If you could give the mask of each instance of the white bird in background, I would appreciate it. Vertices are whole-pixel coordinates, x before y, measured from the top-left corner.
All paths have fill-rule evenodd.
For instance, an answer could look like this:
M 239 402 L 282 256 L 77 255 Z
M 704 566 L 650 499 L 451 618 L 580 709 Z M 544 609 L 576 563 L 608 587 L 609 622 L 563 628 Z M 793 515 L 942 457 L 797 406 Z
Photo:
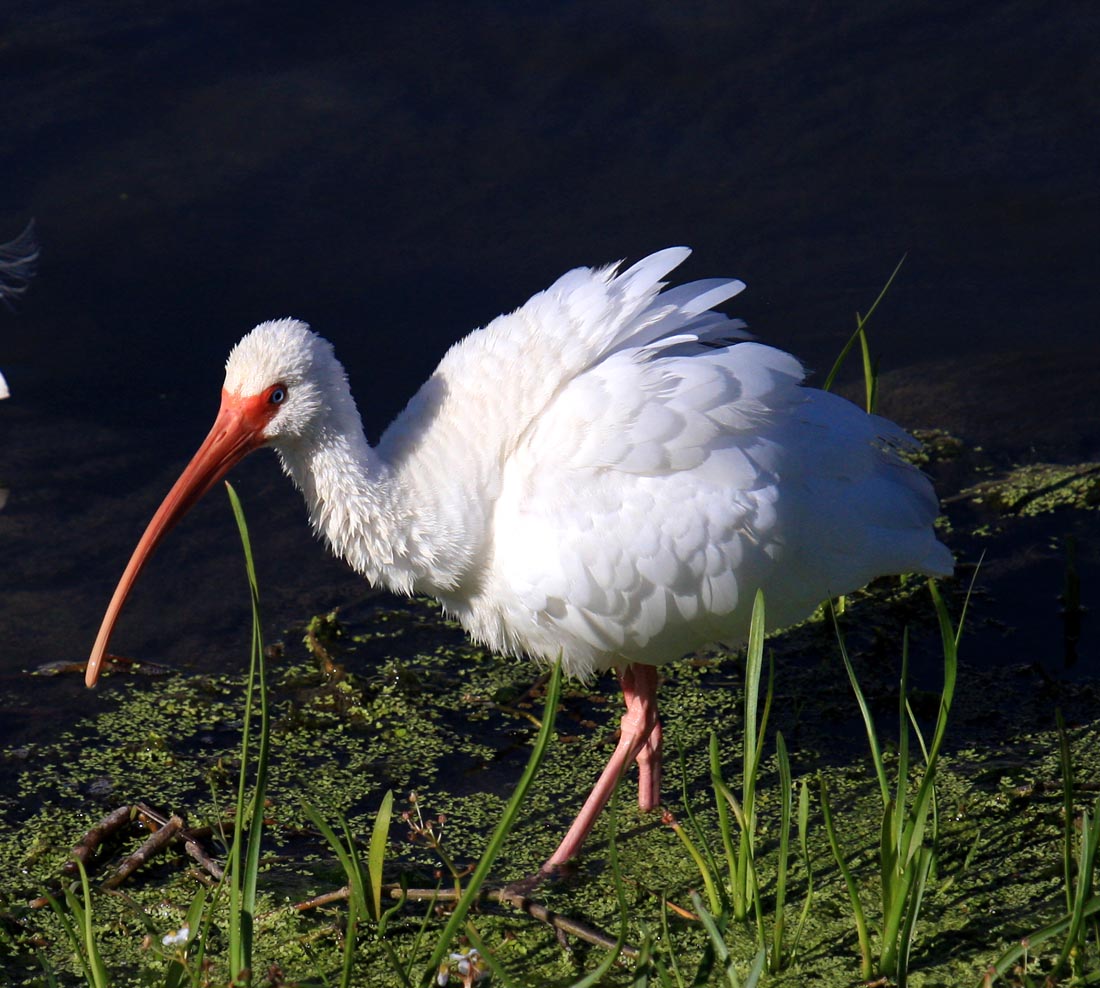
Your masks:
M 763 588 L 770 626 L 783 627 L 809 614 L 823 599 L 854 590 L 879 575 L 909 572 L 948 575 L 953 558 L 932 532 L 939 505 L 927 478 L 897 454 L 914 443 L 899 427 L 831 394 L 801 386 L 804 370 L 791 355 L 749 340 L 742 323 L 711 310 L 743 289 L 739 280 L 704 280 L 662 291 L 664 277 L 689 255 L 688 249 L 672 248 L 650 255 L 620 274 L 617 267 L 572 270 L 520 308 L 456 343 L 374 448 L 368 444 L 345 374 L 329 343 L 292 318 L 263 323 L 242 338 L 229 355 L 219 414 L 207 438 L 150 521 L 112 598 L 87 667 L 86 682 L 93 686 L 121 606 L 142 566 L 168 529 L 243 456 L 271 445 L 305 498 L 313 528 L 363 577 L 399 593 L 433 595 L 481 644 L 551 664 L 561 655 L 565 673 L 582 679 L 615 668 L 627 703 L 618 745 L 580 814 L 541 871 L 549 873 L 576 855 L 624 769 L 638 761 L 640 807 L 649 811 L 659 803 L 661 733 L 656 700 L 657 666 L 713 642 L 742 643 L 747 633 L 755 591 Z
M 35 273 L 39 256 L 39 247 L 35 234 L 35 224 L 33 218 L 18 237 L 0 245 L 0 300 L 11 307 L 9 301 L 22 296 Z M 10 392 L 7 383 L 2 373 L 0 373 L 0 399 L 9 398 Z

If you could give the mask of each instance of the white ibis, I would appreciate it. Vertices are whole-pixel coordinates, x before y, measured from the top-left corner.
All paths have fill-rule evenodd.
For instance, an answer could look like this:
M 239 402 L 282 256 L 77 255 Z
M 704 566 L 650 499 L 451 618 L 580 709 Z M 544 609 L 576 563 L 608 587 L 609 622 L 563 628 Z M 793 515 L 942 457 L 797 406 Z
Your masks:
M 213 428 L 150 522 L 113 595 L 87 667 L 86 682 L 94 685 L 120 608 L 147 558 L 171 526 L 242 457 L 261 446 L 272 446 L 305 499 L 313 527 L 359 574 L 396 592 L 434 595 L 479 643 L 499 652 L 526 655 L 547 664 L 561 656 L 566 673 L 582 679 L 615 668 L 627 703 L 619 743 L 580 814 L 541 871 L 550 872 L 576 855 L 624 769 L 639 763 L 639 805 L 647 811 L 659 803 L 661 732 L 656 701 L 657 667 L 711 642 L 739 643 L 746 637 L 755 591 L 763 587 L 772 626 L 790 625 L 829 596 L 852 591 L 879 575 L 908 572 L 947 575 L 953 558 L 932 532 L 939 505 L 927 478 L 898 454 L 914 443 L 898 426 L 832 394 L 800 386 L 805 372 L 794 356 L 749 340 L 742 324 L 712 310 L 745 287 L 736 280 L 700 280 L 665 291 L 663 280 L 690 252 L 672 247 L 645 258 L 627 270 L 577 268 L 522 306 L 455 344 L 374 448 L 368 444 L 345 374 L 329 343 L 292 318 L 262 323 L 241 339 L 228 357 L 220 410 Z

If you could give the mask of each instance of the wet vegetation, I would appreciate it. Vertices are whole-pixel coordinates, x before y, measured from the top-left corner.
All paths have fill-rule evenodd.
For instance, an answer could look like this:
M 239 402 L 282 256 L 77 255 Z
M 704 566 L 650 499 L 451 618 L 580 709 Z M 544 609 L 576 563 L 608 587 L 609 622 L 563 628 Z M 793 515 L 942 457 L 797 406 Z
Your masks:
M 948 511 L 961 573 L 940 587 L 940 604 L 923 580 L 887 580 L 740 654 L 708 653 L 663 669 L 662 700 L 668 747 L 665 815 L 639 816 L 628 780 L 614 813 L 602 821 L 572 875 L 531 894 L 538 907 L 578 923 L 581 936 L 558 929 L 494 891 L 533 872 L 549 852 L 613 743 L 618 710 L 610 684 L 558 683 L 552 673 L 484 653 L 427 601 L 371 600 L 353 611 L 315 616 L 302 630 L 267 648 L 267 725 L 263 730 L 259 692 L 238 675 L 141 677 L 123 669 L 75 730 L 3 755 L 12 795 L 3 802 L 3 962 L 12 984 L 286 984 L 420 984 L 446 970 L 453 984 L 484 977 L 501 984 L 802 984 L 1022 985 L 1094 983 L 1100 975 L 1095 879 L 1098 684 L 1066 670 L 1067 642 L 1051 640 L 1044 655 L 1017 655 L 997 592 L 1017 579 L 1014 568 L 998 569 L 1042 524 L 1061 579 L 1030 589 L 1035 608 L 1055 612 L 1080 639 L 1083 613 L 1074 545 L 1095 537 L 1091 494 L 1071 506 L 1047 497 L 1093 477 L 1091 470 L 1010 472 L 1002 493 L 980 463 Z M 86 875 L 67 865 L 73 845 L 114 809 L 140 803 L 172 815 L 230 872 L 220 883 L 175 841 L 111 889 L 110 875 L 160 825 L 142 812 L 86 855 Z M 254 814 L 258 745 L 269 745 L 260 814 Z M 254 824 L 234 855 L 235 818 Z M 968 584 L 984 551 L 968 615 L 962 619 Z M 928 444 L 934 458 L 958 452 L 947 440 Z M 250 750 L 241 744 L 251 695 Z M 961 624 L 957 667 L 952 645 Z
M 954 580 L 888 579 L 830 605 L 797 627 L 765 640 L 759 628 L 740 652 L 710 651 L 661 669 L 666 772 L 664 813 L 639 816 L 628 779 L 571 873 L 524 896 L 507 886 L 533 873 L 550 852 L 605 760 L 620 714 L 611 681 L 585 684 L 480 650 L 430 602 L 377 596 L 345 611 L 319 615 L 265 648 L 256 629 L 248 674 L 194 675 L 149 664 L 121 664 L 75 728 L 2 752 L 0 810 L 0 965 L 12 985 L 408 985 L 437 984 L 695 986 L 812 985 L 1023 986 L 1100 984 L 1100 902 L 1095 883 L 1100 827 L 1100 697 L 1091 617 L 1082 602 L 1082 560 L 1092 565 L 1100 538 L 1100 473 L 1096 465 L 1015 467 L 940 433 L 929 433 L 921 460 L 947 496 L 943 531 L 960 564 Z M 873 407 L 877 386 L 860 319 L 866 402 Z M 240 592 L 259 599 L 252 568 Z

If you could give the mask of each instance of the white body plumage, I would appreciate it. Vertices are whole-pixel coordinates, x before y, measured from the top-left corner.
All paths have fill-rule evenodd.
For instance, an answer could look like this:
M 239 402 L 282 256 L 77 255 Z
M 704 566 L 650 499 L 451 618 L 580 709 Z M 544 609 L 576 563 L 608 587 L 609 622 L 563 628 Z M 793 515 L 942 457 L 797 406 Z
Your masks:
M 793 623 L 830 595 L 849 592 L 882 573 L 949 573 L 952 557 L 932 532 L 938 504 L 928 480 L 897 453 L 913 443 L 900 428 L 833 395 L 800 386 L 804 370 L 793 356 L 749 340 L 741 323 L 710 310 L 744 288 L 738 281 L 698 281 L 662 292 L 662 279 L 688 255 L 685 248 L 654 253 L 626 271 L 575 269 L 521 307 L 455 344 L 374 449 L 367 444 L 345 375 L 328 344 L 295 319 L 261 324 L 238 343 L 227 363 L 225 392 L 251 396 L 278 380 L 287 396 L 264 433 L 306 499 L 313 525 L 339 555 L 374 584 L 436 596 L 476 639 L 497 651 L 551 660 L 560 655 L 573 677 L 634 663 L 661 664 L 712 641 L 736 643 L 745 638 L 755 590 L 763 587 L 771 626 Z

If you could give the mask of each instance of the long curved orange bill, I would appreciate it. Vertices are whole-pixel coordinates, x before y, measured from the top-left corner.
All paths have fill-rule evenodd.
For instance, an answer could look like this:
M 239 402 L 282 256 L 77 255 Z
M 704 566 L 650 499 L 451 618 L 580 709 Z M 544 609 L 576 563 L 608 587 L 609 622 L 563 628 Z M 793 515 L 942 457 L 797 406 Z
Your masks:
M 85 683 L 90 687 L 96 684 L 113 629 L 125 601 L 140 572 L 164 536 L 202 496 L 248 454 L 266 443 L 263 433 L 274 409 L 267 406 L 265 395 L 243 397 L 222 391 L 221 407 L 211 431 L 158 508 L 137 545 L 108 606 L 86 668 Z

